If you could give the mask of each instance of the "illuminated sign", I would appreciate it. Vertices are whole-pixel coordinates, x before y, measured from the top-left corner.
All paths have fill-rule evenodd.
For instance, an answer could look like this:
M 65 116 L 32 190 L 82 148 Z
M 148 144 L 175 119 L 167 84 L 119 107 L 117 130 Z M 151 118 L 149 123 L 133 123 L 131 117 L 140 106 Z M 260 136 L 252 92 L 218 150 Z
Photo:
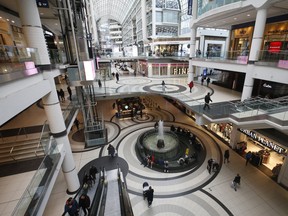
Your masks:
M 284 154 L 282 153 L 286 152 L 286 149 L 283 148 L 276 144 L 271 141 L 270 141 L 265 138 L 260 136 L 256 133 L 253 131 L 252 131 L 245 129 L 241 129 L 240 127 L 239 131 L 245 134 L 254 140 L 269 148 L 270 149 L 271 149 L 280 154 Z
M 272 53 L 279 53 L 281 49 L 282 43 L 281 41 L 272 41 L 274 42 L 270 42 L 269 46 L 268 51 Z

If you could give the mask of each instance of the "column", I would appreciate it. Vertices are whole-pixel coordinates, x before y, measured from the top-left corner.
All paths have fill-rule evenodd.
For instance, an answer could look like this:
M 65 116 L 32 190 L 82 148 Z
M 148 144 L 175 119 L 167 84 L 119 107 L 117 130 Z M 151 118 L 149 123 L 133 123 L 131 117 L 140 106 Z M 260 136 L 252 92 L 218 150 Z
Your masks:
M 258 9 L 257 12 L 256 18 L 253 35 L 250 52 L 249 57 L 249 62 L 253 62 L 258 61 L 259 57 L 259 52 L 261 49 L 263 38 L 266 23 L 267 13 L 267 9 L 265 8 L 261 9 Z
M 144 45 L 147 40 L 147 29 L 146 14 L 146 0 L 141 0 L 141 14 L 142 26 L 142 30 L 143 44 L 144 42 Z
M 191 29 L 190 47 L 189 64 L 188 78 L 187 83 L 190 83 L 194 78 L 194 69 L 192 63 L 192 58 L 195 57 L 195 50 L 196 34 L 196 29 L 197 28 L 193 27 Z
M 192 63 L 192 58 L 195 57 L 195 50 L 196 36 L 197 26 L 195 25 L 195 21 L 197 17 L 197 15 L 198 1 L 193 0 L 192 11 L 192 17 L 190 23 L 191 21 L 191 30 L 190 47 L 189 64 L 188 81 L 189 84 L 194 78 L 194 69 Z
M 17 0 L 18 7 L 19 11 L 19 15 L 21 20 L 23 32 L 27 43 L 27 46 L 31 48 L 37 48 L 39 58 L 39 62 L 35 62 L 36 65 L 45 65 L 50 64 L 50 61 L 46 43 L 44 35 L 40 18 L 36 2 L 35 0 Z
M 285 158 L 283 162 L 283 164 L 281 168 L 280 172 L 277 179 L 277 183 L 280 183 L 285 186 L 288 187 L 288 159 L 286 155 Z
M 257 10 L 257 12 L 254 30 L 249 57 L 248 65 L 244 83 L 243 91 L 242 92 L 241 101 L 251 97 L 254 83 L 254 78 L 253 80 L 252 76 L 254 69 L 254 62 L 259 60 L 259 52 L 261 48 L 262 44 L 265 27 L 266 24 L 267 10 L 266 8 L 262 8 Z
M 65 157 L 62 164 L 62 171 L 63 171 L 69 193 L 75 193 L 80 188 L 80 184 L 75 163 L 71 149 L 62 112 L 58 98 L 54 81 L 55 74 L 50 71 L 48 72 L 44 72 L 44 76 L 46 80 L 49 80 L 51 87 L 52 91 L 46 96 L 42 98 L 45 111 L 48 120 L 51 133 L 55 139 L 58 144 L 63 144 L 66 152 Z
M 225 52 L 224 50 L 225 54 L 224 52 L 224 57 L 226 60 L 229 55 L 230 40 L 231 35 L 230 37 L 231 32 L 232 31 L 228 30 L 229 32 L 227 37 L 225 41 Z
M 241 140 L 242 142 L 241 137 L 241 132 L 237 129 L 240 127 L 237 127 L 234 123 L 233 126 L 230 136 L 230 141 L 229 146 L 233 149 L 235 149 L 238 142 L 239 143 Z
M 155 10 L 156 4 L 156 0 L 152 0 L 152 38 L 156 38 L 156 8 Z

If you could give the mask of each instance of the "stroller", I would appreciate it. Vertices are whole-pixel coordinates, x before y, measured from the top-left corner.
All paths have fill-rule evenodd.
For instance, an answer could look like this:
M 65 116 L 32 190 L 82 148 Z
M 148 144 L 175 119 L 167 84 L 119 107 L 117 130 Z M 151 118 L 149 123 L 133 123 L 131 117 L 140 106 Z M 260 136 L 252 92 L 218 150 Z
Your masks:
M 146 182 L 144 182 L 143 185 L 143 199 L 145 200 L 147 196 L 147 193 L 149 189 L 149 184 Z

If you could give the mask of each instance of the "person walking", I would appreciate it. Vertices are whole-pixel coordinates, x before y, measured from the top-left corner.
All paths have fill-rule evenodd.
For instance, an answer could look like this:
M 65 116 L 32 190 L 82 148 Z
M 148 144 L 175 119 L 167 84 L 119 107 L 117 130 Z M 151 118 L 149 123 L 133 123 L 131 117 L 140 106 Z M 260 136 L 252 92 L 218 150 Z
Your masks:
M 246 167 L 250 161 L 252 157 L 252 153 L 250 150 L 248 153 L 247 152 L 245 156 L 246 162 Z
M 100 79 L 99 78 L 98 83 L 99 88 L 101 88 L 102 87 L 102 83 Z
M 65 94 L 62 88 L 61 88 L 59 92 L 61 99 L 62 102 L 66 101 L 65 100 Z
M 214 160 L 211 158 L 208 160 L 207 169 L 209 173 L 210 175 L 211 173 L 212 167 Z
M 72 101 L 72 91 L 70 87 L 71 86 L 67 86 L 67 90 L 69 95 L 69 100 Z
M 88 215 L 89 211 L 90 203 L 90 199 L 88 195 L 84 194 L 82 194 L 79 199 L 79 208 L 83 208 L 82 209 L 84 213 L 84 215 Z
M 224 156 L 224 165 L 226 161 L 228 164 L 230 162 L 229 159 L 230 155 L 229 150 L 228 148 L 226 151 L 225 149 Z
M 239 174 L 237 174 L 234 179 L 233 182 L 233 187 L 236 192 L 237 190 L 237 185 L 240 185 L 241 178 Z
M 190 93 L 192 93 L 192 89 L 194 86 L 194 82 L 192 80 L 188 85 L 190 89 Z
M 207 88 L 209 86 L 210 82 L 210 78 L 208 77 L 206 81 L 207 83 Z
M 152 204 L 154 196 L 154 188 L 153 190 L 151 186 L 150 186 L 148 191 L 147 192 L 147 196 L 148 206 L 149 208 Z
M 89 174 L 91 177 L 94 184 L 95 184 L 96 180 L 96 174 L 98 173 L 98 169 L 93 165 L 92 165 L 89 170 Z
M 205 103 L 204 107 L 202 108 L 205 110 L 207 106 L 209 110 L 210 108 L 209 103 L 213 101 L 211 100 L 210 96 L 210 92 L 208 92 L 204 99 Z
M 164 80 L 163 80 L 161 84 L 162 86 L 162 92 L 165 92 L 165 88 L 166 88 Z
M 119 74 L 120 73 L 116 72 L 116 77 L 117 83 L 119 80 Z
M 78 215 L 79 207 L 78 202 L 74 199 L 71 197 L 69 197 L 66 202 L 64 208 L 64 213 L 61 215 L 64 216 L 66 215 L 67 212 L 69 215 L 70 216 L 76 216 Z
M 204 81 L 204 77 L 202 77 L 201 80 L 201 85 L 203 85 Z
M 78 119 L 76 118 L 74 121 L 74 123 L 77 129 L 77 131 L 79 131 L 79 127 L 80 123 Z

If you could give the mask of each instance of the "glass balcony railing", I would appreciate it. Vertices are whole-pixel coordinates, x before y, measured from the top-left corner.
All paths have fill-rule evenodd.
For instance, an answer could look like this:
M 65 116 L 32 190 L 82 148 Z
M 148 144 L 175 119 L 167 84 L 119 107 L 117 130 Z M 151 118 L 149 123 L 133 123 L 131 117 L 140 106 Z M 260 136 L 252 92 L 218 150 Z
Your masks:
M 209 11 L 222 6 L 237 2 L 242 1 L 244 0 L 213 0 L 215 1 L 210 1 L 204 4 L 203 2 L 202 4 L 202 8 L 198 8 L 198 16 L 199 16 Z M 197 4 L 200 5 L 199 3 Z M 199 0 L 197 1 L 199 2 Z
M 0 48 L 0 63 L 20 63 L 28 61 L 33 61 L 36 65 L 38 61 L 39 63 L 39 54 L 36 48 L 26 48 L 22 47 L 12 46 L 1 45 Z
M 22 196 L 12 214 L 13 215 L 36 215 L 42 200 L 43 199 L 52 177 L 54 173 L 60 158 L 60 154 L 56 144 L 56 140 L 50 140 L 50 148 L 48 153 L 43 160 L 40 166 L 34 175 L 34 176 Z

